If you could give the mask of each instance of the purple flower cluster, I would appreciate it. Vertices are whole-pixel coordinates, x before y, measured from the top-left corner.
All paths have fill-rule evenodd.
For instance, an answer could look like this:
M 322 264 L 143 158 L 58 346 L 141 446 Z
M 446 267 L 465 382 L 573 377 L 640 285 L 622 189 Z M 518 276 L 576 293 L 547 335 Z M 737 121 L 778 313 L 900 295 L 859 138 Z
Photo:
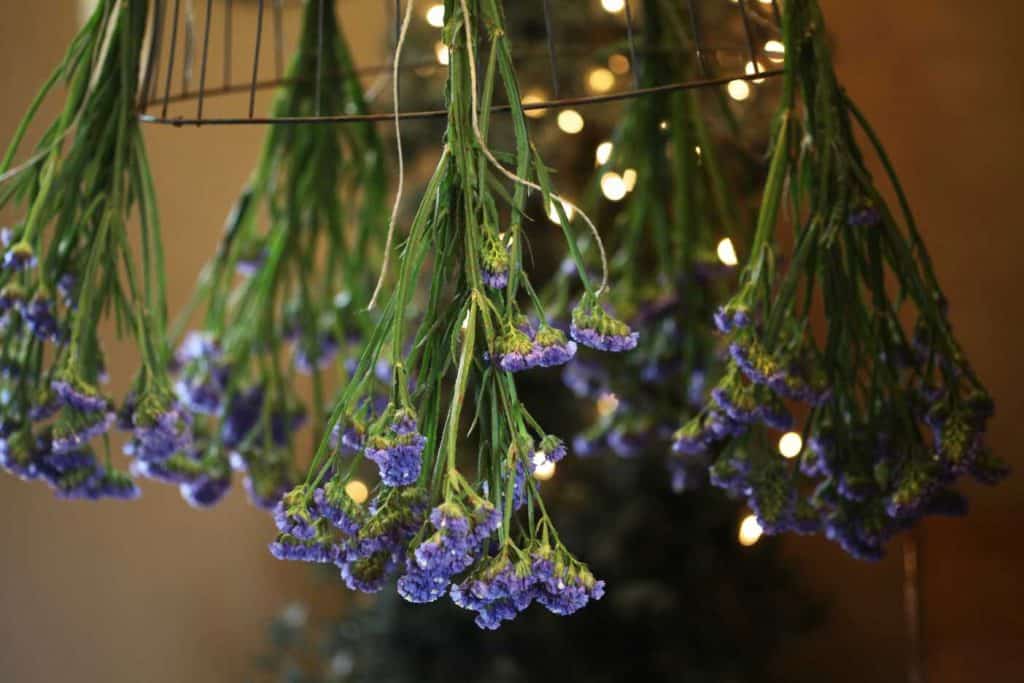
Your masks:
M 633 332 L 627 324 L 614 318 L 589 295 L 585 295 L 577 307 L 573 310 L 570 334 L 575 341 L 594 349 L 609 352 L 624 352 L 636 348 L 639 338 L 639 332 Z
M 29 269 L 34 268 L 38 265 L 38 261 L 30 244 L 24 241 L 20 241 L 9 246 L 0 263 L 3 269 L 17 272 L 21 272 Z
M 415 483 L 420 476 L 423 452 L 426 444 L 426 438 L 418 432 L 417 420 L 410 409 L 388 409 L 382 419 L 374 434 L 367 439 L 364 453 L 367 458 L 378 465 L 381 481 L 388 487 L 404 487 Z
M 567 340 L 562 331 L 547 325 L 543 325 L 535 331 L 529 326 L 524 329 L 520 327 L 512 327 L 496 341 L 495 363 L 505 372 L 518 372 L 539 367 L 552 367 L 564 365 L 574 358 L 577 350 L 576 342 Z
M 481 274 L 484 285 L 494 289 L 504 289 L 509 283 L 510 258 L 508 249 L 491 230 L 486 230 L 484 237 L 485 241 L 481 256 Z
M 316 371 L 328 369 L 338 354 L 340 347 L 339 342 L 333 332 L 327 331 L 318 335 L 316 342 L 310 346 L 301 340 L 295 344 L 294 361 L 296 369 L 303 374 L 312 374 Z
M 472 515 L 466 513 L 461 504 L 451 501 L 447 501 L 433 510 L 430 517 L 430 523 L 436 531 L 418 546 L 407 560 L 405 574 L 399 578 L 397 588 L 400 595 L 406 600 L 413 603 L 424 603 L 433 602 L 446 594 L 454 577 L 469 568 L 484 549 L 484 545 L 500 524 L 501 518 L 494 506 L 485 501 L 479 501 Z
M 221 407 L 228 378 L 228 370 L 224 362 L 220 345 L 210 333 L 190 332 L 185 338 L 175 354 L 175 365 L 178 372 L 175 388 L 179 401 L 193 413 L 211 415 L 217 414 Z
M 505 554 L 492 558 L 462 582 L 451 587 L 451 594 L 454 604 L 477 613 L 476 623 L 481 629 L 495 630 L 505 621 L 510 621 L 536 601 L 554 614 L 571 615 L 593 600 L 599 600 L 604 594 L 604 582 L 596 580 L 587 568 L 563 551 L 540 545 L 526 557 L 513 561 Z

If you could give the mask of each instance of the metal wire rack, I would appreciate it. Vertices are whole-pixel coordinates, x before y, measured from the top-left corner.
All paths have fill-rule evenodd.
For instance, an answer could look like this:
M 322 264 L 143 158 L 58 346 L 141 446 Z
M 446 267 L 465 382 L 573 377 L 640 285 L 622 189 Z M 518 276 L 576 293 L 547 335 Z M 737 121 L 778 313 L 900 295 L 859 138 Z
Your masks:
M 320 115 L 282 118 L 257 114 L 257 93 L 289 83 L 285 73 L 290 27 L 303 0 L 153 0 L 148 53 L 138 110 L 141 122 L 179 126 L 284 124 L 291 123 L 334 123 L 393 120 L 393 111 L 362 113 L 324 112 Z M 680 15 L 686 17 L 690 42 L 673 54 L 648 50 L 643 43 L 644 25 L 632 6 L 639 0 L 624 0 L 621 14 L 623 55 L 629 59 L 633 74 L 629 87 L 599 94 L 565 95 L 559 77 L 559 62 L 584 58 L 594 50 L 573 49 L 559 41 L 559 22 L 550 0 L 515 0 L 532 6 L 543 19 L 544 37 L 538 48 L 536 37 L 512 36 L 515 44 L 534 48 L 532 52 L 517 52 L 516 60 L 544 58 L 549 62 L 552 97 L 523 104 L 526 110 L 560 109 L 634 98 L 656 93 L 721 86 L 737 80 L 758 82 L 784 73 L 777 65 L 782 60 L 779 0 L 714 0 L 678 0 Z M 693 79 L 641 87 L 637 72 L 644 59 L 685 59 L 694 62 Z M 439 107 L 398 112 L 401 119 L 444 118 L 447 112 Z M 437 61 L 403 63 L 403 72 L 444 69 Z M 315 72 L 301 76 L 320 85 L 343 75 L 323 73 L 318 60 Z M 390 74 L 391 64 L 362 67 L 354 72 L 361 76 Z M 241 97 L 245 103 L 220 108 L 211 114 L 209 103 L 216 97 L 238 101 Z M 398 24 L 403 0 L 381 0 Z M 494 111 L 508 110 L 508 104 L 495 104 Z M 323 4 L 334 0 L 304 0 Z M 713 24 L 704 15 L 714 13 Z

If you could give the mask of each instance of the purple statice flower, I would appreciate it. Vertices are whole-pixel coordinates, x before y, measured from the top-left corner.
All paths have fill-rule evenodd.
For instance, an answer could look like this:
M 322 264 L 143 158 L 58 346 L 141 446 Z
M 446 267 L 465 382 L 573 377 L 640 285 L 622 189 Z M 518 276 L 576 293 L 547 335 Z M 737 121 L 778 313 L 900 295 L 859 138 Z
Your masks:
M 686 456 L 700 456 L 706 454 L 716 439 L 705 426 L 703 421 L 699 417 L 691 419 L 673 434 L 672 450 L 674 453 Z
M 296 561 L 323 564 L 333 564 L 337 562 L 342 550 L 327 537 L 317 536 L 306 539 L 301 539 L 281 533 L 276 540 L 268 545 L 270 552 L 277 560 Z
M 174 388 L 180 402 L 192 412 L 203 414 L 216 414 L 220 409 L 228 378 L 228 372 L 223 360 L 223 355 L 220 345 L 211 333 L 193 332 L 188 333 L 175 354 L 174 363 L 178 370 L 178 375 Z
M 603 435 L 593 436 L 584 433 L 574 435 L 572 443 L 572 450 L 576 456 L 584 458 L 592 456 L 601 451 L 605 446 L 605 441 Z
M 535 549 L 531 555 L 535 596 L 536 601 L 555 614 L 565 616 L 572 614 L 586 606 L 592 600 L 599 600 L 604 596 L 605 583 L 594 578 L 587 568 L 547 547 Z
M 793 417 L 783 404 L 776 397 L 772 396 L 766 398 L 757 411 L 758 420 L 764 424 L 774 429 L 781 431 L 789 431 L 793 426 Z
M 379 552 L 368 557 L 340 564 L 342 580 L 349 589 L 365 593 L 377 593 L 382 589 L 393 569 L 395 562 L 389 553 Z
M 40 390 L 28 412 L 29 419 L 34 422 L 41 422 L 47 420 L 55 415 L 59 410 L 62 404 L 58 396 L 48 387 Z
M 494 362 L 503 370 L 507 372 L 519 372 L 534 367 L 540 359 L 532 355 L 534 351 L 533 343 L 527 334 L 510 325 L 508 331 L 496 340 L 495 345 Z
M 714 323 L 719 332 L 723 334 L 727 334 L 737 330 L 749 327 L 752 323 L 752 319 L 750 311 L 745 305 L 739 304 L 728 304 L 718 308 L 714 314 Z
M 71 273 L 65 273 L 59 277 L 57 284 L 57 291 L 60 298 L 65 307 L 72 310 L 76 308 L 75 291 L 76 281 L 75 276 Z
M 179 489 L 182 498 L 190 505 L 195 508 L 209 508 L 220 502 L 231 486 L 231 479 L 229 471 L 214 475 L 201 477 L 194 481 L 180 484 Z
M 340 349 L 337 338 L 330 330 L 320 335 L 313 348 L 308 348 L 301 341 L 296 344 L 294 355 L 294 363 L 297 370 L 304 374 L 311 374 L 317 370 L 325 370 L 332 364 Z M 311 357 L 310 351 L 315 352 L 315 357 Z
M 31 432 L 20 428 L 15 424 L 5 421 L 0 421 L 0 466 L 12 475 L 24 480 L 30 480 L 38 478 L 42 473 L 39 466 L 38 459 L 40 455 L 45 455 L 49 449 L 49 438 L 33 438 Z
M 308 487 L 304 484 L 295 487 L 283 495 L 273 508 L 272 515 L 279 532 L 285 535 L 293 537 L 301 541 L 308 541 L 314 538 L 318 532 L 316 523 L 320 518 L 320 508 L 313 500 Z
M 507 556 L 503 555 L 490 559 L 479 571 L 462 582 L 451 587 L 451 599 L 457 606 L 478 613 L 475 622 L 480 629 L 495 630 L 504 622 L 511 620 L 531 604 L 536 594 L 531 564 L 527 561 L 511 562 Z
M 558 463 L 562 461 L 567 453 L 567 448 L 563 441 L 557 437 L 552 435 L 547 435 L 541 441 L 537 452 L 535 455 L 535 460 L 538 455 L 543 455 L 544 462 Z M 542 464 L 535 461 L 537 465 Z
M 15 234 L 13 229 L 8 226 L 0 227 L 0 246 L 6 248 L 11 246 L 15 239 Z
M 207 471 L 199 457 L 192 453 L 178 453 L 160 461 L 134 459 L 130 467 L 131 472 L 134 476 L 143 477 L 170 484 L 179 485 L 196 483 L 208 477 Z M 126 454 L 134 456 L 133 445 L 129 444 L 125 446 Z
M 729 344 L 728 351 L 733 361 L 747 379 L 756 384 L 764 384 L 768 382 L 769 375 L 773 374 L 775 364 L 764 352 L 756 342 L 750 341 L 743 343 L 736 341 Z
M 75 410 L 86 413 L 105 412 L 109 411 L 110 401 L 106 397 L 102 396 L 96 388 L 82 380 L 73 373 L 62 373 L 50 384 L 53 390 L 65 405 Z
M 27 296 L 23 288 L 15 282 L 11 282 L 4 286 L 0 291 L 0 315 L 5 315 L 10 312 L 21 310 L 27 300 Z
M 343 482 L 331 479 L 324 487 L 316 489 L 313 494 L 313 504 L 317 515 L 327 520 L 332 525 L 349 536 L 353 537 L 357 535 L 362 525 L 362 515 L 358 505 L 345 491 Z
M 106 433 L 116 423 L 116 414 L 111 411 L 103 413 L 70 413 L 64 408 L 65 413 L 56 420 L 53 432 L 52 449 L 55 454 L 62 454 L 80 450 L 88 445 L 91 440 Z
M 170 395 L 161 397 L 154 394 L 143 398 L 132 412 L 131 422 L 133 441 L 132 449 L 134 457 L 143 460 L 157 461 L 164 460 L 176 453 L 184 451 L 190 447 L 192 440 L 192 414 L 183 409 Z
M 332 447 L 338 450 L 339 453 L 346 456 L 351 456 L 362 452 L 365 446 L 366 438 L 366 428 L 357 422 L 347 427 L 338 422 L 332 430 L 330 443 Z
M 562 381 L 578 398 L 594 398 L 606 392 L 609 378 L 603 365 L 576 357 L 566 365 L 562 373 Z
M 544 324 L 536 333 L 532 341 L 532 349 L 528 356 L 532 366 L 549 367 L 564 365 L 573 359 L 577 351 L 577 344 L 566 339 L 565 335 L 562 331 Z
M 465 570 L 474 562 L 477 548 L 471 533 L 472 521 L 457 503 L 446 502 L 433 510 L 429 519 L 436 532 L 417 547 L 406 563 L 406 573 L 399 578 L 397 586 L 399 594 L 406 600 L 413 603 L 426 603 L 435 601 L 446 593 L 453 577 Z
M 570 334 L 575 341 L 594 349 L 609 352 L 622 352 L 634 349 L 638 345 L 639 333 L 632 331 L 627 324 L 614 318 L 591 297 L 585 296 L 573 311 Z
M 714 403 L 733 421 L 745 425 L 757 422 L 761 408 L 755 401 L 751 392 L 732 384 L 716 386 L 711 393 Z
M 241 256 L 236 262 L 235 267 L 236 273 L 244 277 L 250 277 L 258 273 L 265 263 L 268 255 L 268 249 L 258 244 L 257 246 Z
M 626 459 L 635 457 L 650 445 L 651 439 L 650 433 L 633 429 L 616 426 L 607 433 L 607 445 L 618 457 Z
M 831 391 L 821 383 L 813 383 L 806 380 L 797 373 L 793 368 L 776 370 L 767 380 L 768 387 L 777 395 L 786 399 L 804 402 L 814 406 L 823 405 L 831 396 Z
M 39 339 L 56 342 L 60 340 L 59 322 L 56 317 L 54 302 L 41 294 L 36 294 L 24 307 L 23 314 L 28 325 L 29 330 Z
M 416 420 L 412 412 L 408 410 L 399 410 L 392 413 L 391 423 L 383 428 L 381 432 L 373 435 L 368 438 L 365 450 L 366 457 L 377 464 L 382 482 L 387 486 L 396 487 L 408 486 L 416 482 L 421 472 L 423 451 L 426 444 L 426 438 L 418 432 Z
M 19 272 L 34 268 L 38 265 L 38 261 L 30 244 L 24 241 L 19 241 L 9 246 L 0 263 L 3 269 L 16 272 Z
M 492 231 L 487 230 L 484 237 L 485 243 L 482 249 L 481 260 L 481 271 L 482 279 L 485 285 L 494 289 L 504 289 L 508 284 L 509 280 L 510 258 L 508 249 Z

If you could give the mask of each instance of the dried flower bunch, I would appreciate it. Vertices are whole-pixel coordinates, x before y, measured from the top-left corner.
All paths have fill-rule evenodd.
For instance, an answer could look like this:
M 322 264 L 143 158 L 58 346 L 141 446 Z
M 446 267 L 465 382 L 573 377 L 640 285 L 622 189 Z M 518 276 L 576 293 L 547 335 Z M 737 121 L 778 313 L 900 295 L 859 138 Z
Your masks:
M 876 137 L 836 81 L 816 1 L 789 0 L 782 17 L 787 66 L 758 216 L 747 222 L 725 170 L 703 101 L 694 93 L 665 93 L 631 102 L 614 138 L 608 163 L 633 170 L 637 184 L 604 237 L 585 213 L 557 193 L 530 137 L 500 0 L 446 0 L 443 41 L 448 50 L 447 122 L 440 159 L 409 221 L 383 206 L 388 184 L 382 143 L 370 124 L 274 127 L 181 324 L 197 324 L 183 339 L 168 329 L 155 194 L 134 110 L 148 2 L 103 0 L 30 112 L 0 168 L 0 206 L 23 206 L 25 219 L 5 232 L 0 287 L 3 339 L 0 345 L 0 465 L 20 477 L 46 480 L 64 497 L 135 497 L 133 479 L 112 469 L 108 433 L 115 425 L 126 431 L 132 474 L 174 483 L 191 504 L 208 507 L 221 499 L 239 469 L 254 504 L 272 510 L 279 534 L 269 549 L 281 559 L 336 565 L 349 588 L 376 593 L 394 579 L 401 597 L 420 604 L 448 596 L 492 630 L 536 602 L 555 614 L 571 614 L 604 594 L 604 584 L 562 543 L 533 474 L 566 457 L 565 434 L 549 434 L 518 395 L 521 375 L 556 367 L 579 397 L 618 401 L 572 444 L 580 457 L 604 447 L 623 457 L 668 452 L 672 486 L 681 492 L 709 480 L 750 504 L 765 531 L 823 532 L 857 557 L 879 557 L 888 538 L 926 514 L 963 512 L 965 502 L 950 486 L 963 474 L 994 483 L 1008 470 L 983 444 L 992 403 L 953 337 L 941 291 L 901 189 Z M 309 2 L 290 78 L 273 104 L 276 117 L 367 110 L 332 4 Z M 110 316 L 141 351 L 141 369 L 119 407 L 101 391 L 103 362 L 98 325 Z M 546 282 L 524 258 L 532 194 L 563 229 L 566 267 Z M 44 94 L 62 80 L 69 85 L 68 103 L 26 166 L 8 174 L 13 157 Z M 675 3 L 645 3 L 646 38 L 655 50 L 690 43 Z M 738 285 L 714 256 L 717 228 L 744 242 L 746 224 L 754 229 Z M 859 128 L 879 153 L 900 201 L 891 212 L 869 173 L 854 134 Z M 641 77 L 649 84 L 692 76 L 697 64 L 683 58 L 676 64 L 648 60 Z M 492 149 L 491 107 L 503 99 L 510 105 L 512 150 Z M 770 447 L 774 432 L 799 429 L 808 448 L 789 461 Z M 308 421 L 318 443 L 311 462 L 297 455 L 296 432 Z M 370 467 L 378 476 L 366 503 L 351 494 L 351 485 Z M 317 68 L 343 77 L 326 89 L 301 77 Z M 127 221 L 137 205 L 141 262 L 133 255 Z

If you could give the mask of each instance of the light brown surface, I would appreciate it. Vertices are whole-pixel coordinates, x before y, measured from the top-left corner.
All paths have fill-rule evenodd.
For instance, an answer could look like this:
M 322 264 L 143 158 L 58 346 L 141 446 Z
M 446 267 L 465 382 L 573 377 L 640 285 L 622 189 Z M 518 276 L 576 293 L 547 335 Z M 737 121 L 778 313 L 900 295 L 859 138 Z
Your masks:
M 271 533 L 268 519 L 246 505 L 239 490 L 216 512 L 190 511 L 167 486 L 145 485 L 145 499 L 131 505 L 57 503 L 43 487 L 0 478 L 0 682 L 38 683 L 70 680 L 161 683 L 239 681 L 262 642 L 262 624 L 285 602 L 296 597 L 317 599 L 306 569 L 276 562 L 261 550 Z M 1024 343 L 1018 280 L 1022 242 L 1019 205 L 1024 101 L 1016 34 L 1024 23 L 1024 7 L 1012 0 L 992 0 L 982 3 L 823 1 L 837 39 L 840 70 L 850 90 L 874 120 L 906 182 L 952 305 L 951 313 L 967 352 L 994 393 L 998 408 L 991 440 L 1015 464 L 1022 431 L 1021 349 Z M 1020 592 L 1014 575 L 1021 562 L 1020 535 L 1024 486 L 1014 477 L 999 490 L 972 488 L 972 516 L 966 520 L 928 523 L 924 549 L 926 624 L 932 682 L 1014 680 L 1024 663 L 1017 644 L 1024 640 Z M 812 586 L 833 602 L 827 628 L 781 655 L 794 680 L 880 682 L 902 680 L 903 653 L 898 556 L 875 566 L 857 563 L 823 541 L 796 540 L 787 547 Z M 262 130 L 246 128 L 178 130 L 148 130 L 167 239 L 167 255 L 175 303 L 180 303 L 218 236 L 224 213 L 255 159 Z M 74 28 L 68 0 L 0 1 L 0 140 L 7 140 L 33 91 L 56 61 Z M 378 1 L 345 2 L 347 15 L 379 20 Z M 369 41 L 376 31 L 359 31 L 354 37 Z

